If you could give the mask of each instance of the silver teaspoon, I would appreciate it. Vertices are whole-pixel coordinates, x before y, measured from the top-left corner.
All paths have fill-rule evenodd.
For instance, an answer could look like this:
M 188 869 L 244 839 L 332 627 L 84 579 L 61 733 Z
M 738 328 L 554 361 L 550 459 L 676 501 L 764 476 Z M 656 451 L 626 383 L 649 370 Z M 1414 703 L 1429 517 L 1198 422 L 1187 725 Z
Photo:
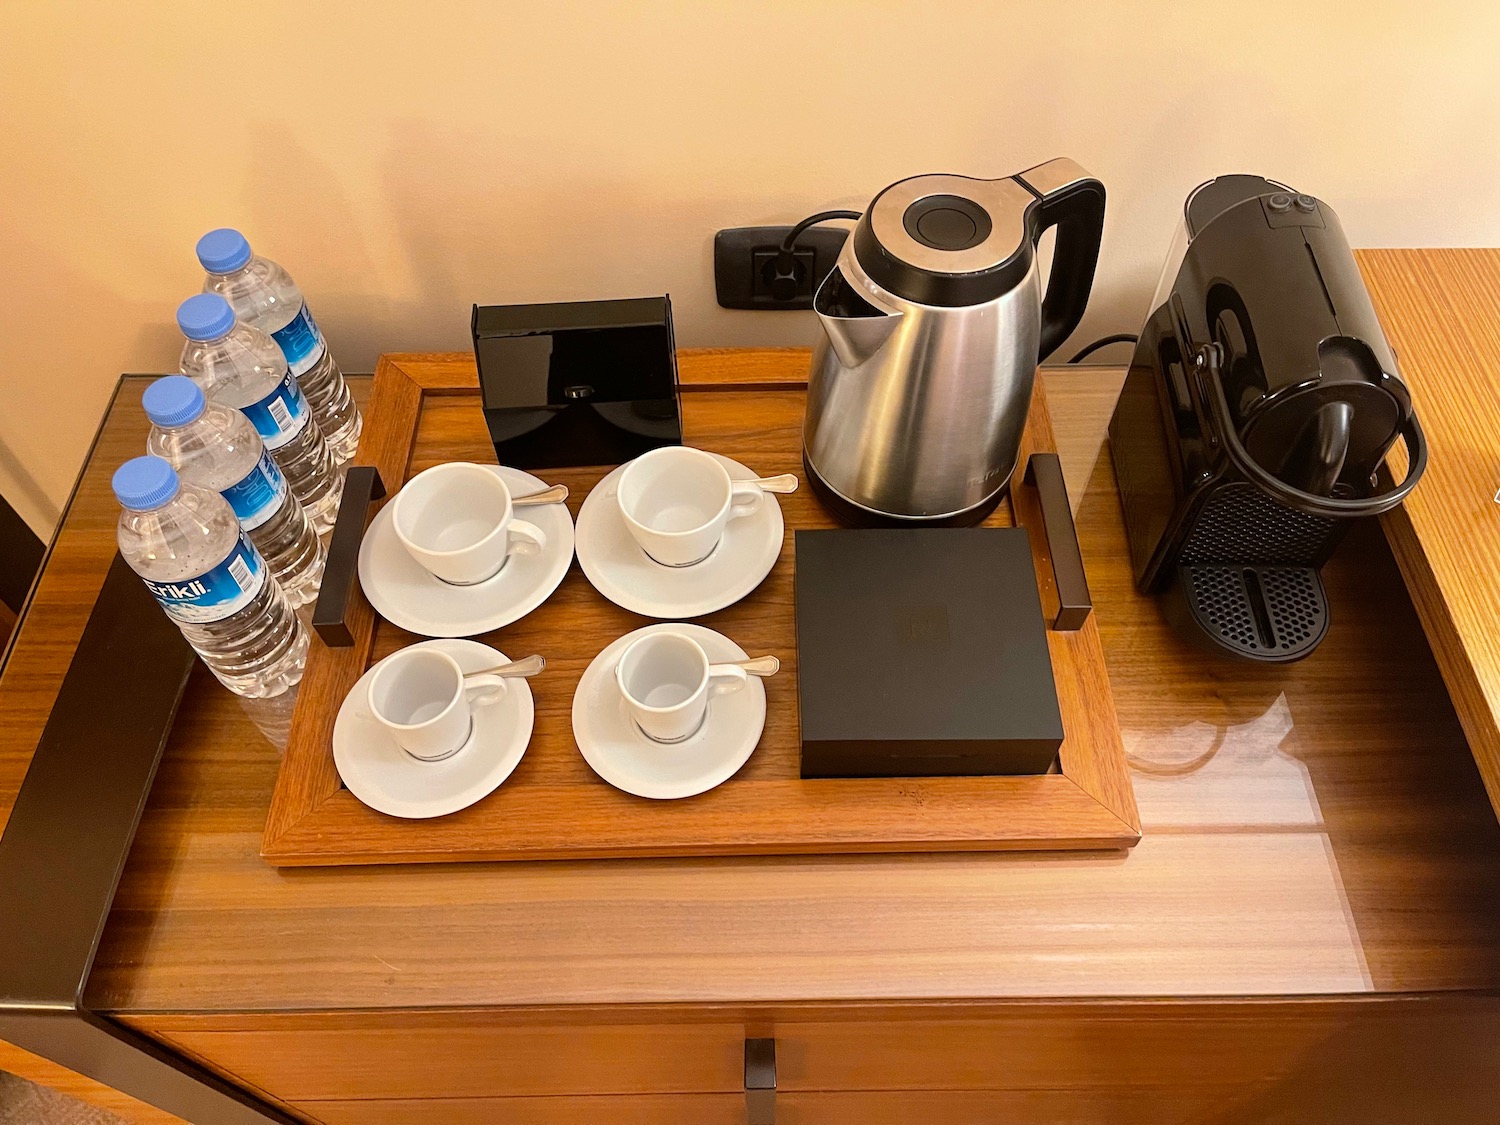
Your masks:
M 793 474 L 788 473 L 775 476 L 754 479 L 752 483 L 757 484 L 763 491 L 781 494 L 788 494 L 796 491 L 798 487 L 798 478 Z
M 546 663 L 544 656 L 536 654 L 494 667 L 465 672 L 464 678 L 482 675 L 493 675 L 505 678 L 529 678 L 536 675 L 545 669 Z
M 767 677 L 774 676 L 780 669 L 780 659 L 773 654 L 760 657 L 743 660 L 714 662 L 737 666 L 743 669 L 748 673 L 760 677 Z
M 521 496 L 513 496 L 512 501 L 514 506 L 523 507 L 563 502 L 569 497 L 568 487 L 560 484 L 551 486 L 542 490 Z

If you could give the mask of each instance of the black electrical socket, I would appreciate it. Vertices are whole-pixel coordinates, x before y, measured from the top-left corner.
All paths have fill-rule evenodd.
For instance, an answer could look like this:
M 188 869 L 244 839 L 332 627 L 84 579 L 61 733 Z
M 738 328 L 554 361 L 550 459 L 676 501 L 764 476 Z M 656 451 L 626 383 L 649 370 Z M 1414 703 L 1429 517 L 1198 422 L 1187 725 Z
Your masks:
M 714 269 L 718 304 L 726 309 L 811 309 L 816 288 L 833 268 L 849 232 L 847 228 L 829 225 L 812 227 L 801 232 L 794 247 L 790 269 L 779 260 L 781 243 L 792 229 L 791 225 L 725 229 L 716 233 L 714 248 Z
M 794 301 L 800 297 L 809 297 L 814 291 L 810 280 L 814 273 L 816 264 L 816 252 L 812 247 L 794 246 L 789 257 L 779 249 L 757 249 L 752 251 L 752 298 L 769 297 L 779 305 Z

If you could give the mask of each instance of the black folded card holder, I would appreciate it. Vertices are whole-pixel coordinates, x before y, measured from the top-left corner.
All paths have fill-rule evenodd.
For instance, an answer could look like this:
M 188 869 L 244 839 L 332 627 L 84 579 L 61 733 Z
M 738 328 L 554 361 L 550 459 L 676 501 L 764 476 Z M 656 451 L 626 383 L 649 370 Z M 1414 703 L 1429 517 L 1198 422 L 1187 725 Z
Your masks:
M 923 529 L 798 531 L 795 537 L 798 680 L 803 778 L 1043 774 L 1055 765 L 1063 730 L 1032 556 L 1026 530 L 1016 528 Z
M 471 324 L 485 419 L 500 463 L 521 468 L 619 464 L 657 446 L 682 444 L 674 339 L 669 296 L 633 299 L 474 307 Z

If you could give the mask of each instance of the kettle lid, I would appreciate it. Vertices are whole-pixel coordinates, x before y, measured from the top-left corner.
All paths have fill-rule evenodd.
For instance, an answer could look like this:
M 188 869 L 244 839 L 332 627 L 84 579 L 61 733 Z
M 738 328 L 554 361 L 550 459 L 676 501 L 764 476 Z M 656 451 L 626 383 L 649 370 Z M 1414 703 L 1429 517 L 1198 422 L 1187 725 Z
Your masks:
M 945 306 L 965 306 L 987 302 L 1010 290 L 1024 278 L 1033 264 L 1035 230 L 1030 212 L 1043 196 L 1066 185 L 1058 180 L 1086 179 L 1088 174 L 1072 160 L 1055 160 L 1015 176 L 991 180 L 944 174 L 918 175 L 890 185 L 877 195 L 854 230 L 854 251 L 868 278 L 900 297 L 920 303 Z

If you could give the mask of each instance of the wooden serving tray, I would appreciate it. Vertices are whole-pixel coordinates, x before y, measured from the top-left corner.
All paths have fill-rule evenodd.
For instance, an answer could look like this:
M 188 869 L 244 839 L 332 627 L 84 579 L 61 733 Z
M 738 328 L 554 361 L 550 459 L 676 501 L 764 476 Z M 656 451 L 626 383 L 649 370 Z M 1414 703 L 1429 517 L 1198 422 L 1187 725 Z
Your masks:
M 1139 840 L 1139 823 L 1097 627 L 1091 616 L 1078 631 L 1048 633 L 1066 737 L 1057 773 L 1028 777 L 802 780 L 799 775 L 792 537 L 794 530 L 835 526 L 804 483 L 797 493 L 780 497 L 787 535 L 780 561 L 758 589 L 736 605 L 699 619 L 755 654 L 774 653 L 783 660 L 783 672 L 766 682 L 768 714 L 760 744 L 743 770 L 716 790 L 687 800 L 659 802 L 624 794 L 596 777 L 572 740 L 570 702 L 589 661 L 612 640 L 650 621 L 614 605 L 593 589 L 575 563 L 554 596 L 526 618 L 484 637 L 511 656 L 541 652 L 549 669 L 533 681 L 535 729 L 523 762 L 498 790 L 465 811 L 432 820 L 405 821 L 371 811 L 343 788 L 333 763 L 331 734 L 338 706 L 372 662 L 418 639 L 378 618 L 356 586 L 345 614 L 353 646 L 333 648 L 314 638 L 264 836 L 262 856 L 277 866 L 741 854 L 1123 848 Z M 805 349 L 691 350 L 679 354 L 685 438 L 690 444 L 726 454 L 764 474 L 802 473 L 800 437 L 809 354 Z M 493 462 L 471 355 L 387 355 L 380 360 L 356 464 L 374 464 L 391 491 L 422 469 L 450 460 Z M 1011 526 L 1014 506 L 1031 535 L 1044 609 L 1051 617 L 1057 600 L 1037 496 L 1021 483 L 987 523 Z M 1038 383 L 1021 456 L 1054 448 L 1050 417 Z M 573 515 L 608 467 L 549 470 L 544 479 L 569 485 Z

